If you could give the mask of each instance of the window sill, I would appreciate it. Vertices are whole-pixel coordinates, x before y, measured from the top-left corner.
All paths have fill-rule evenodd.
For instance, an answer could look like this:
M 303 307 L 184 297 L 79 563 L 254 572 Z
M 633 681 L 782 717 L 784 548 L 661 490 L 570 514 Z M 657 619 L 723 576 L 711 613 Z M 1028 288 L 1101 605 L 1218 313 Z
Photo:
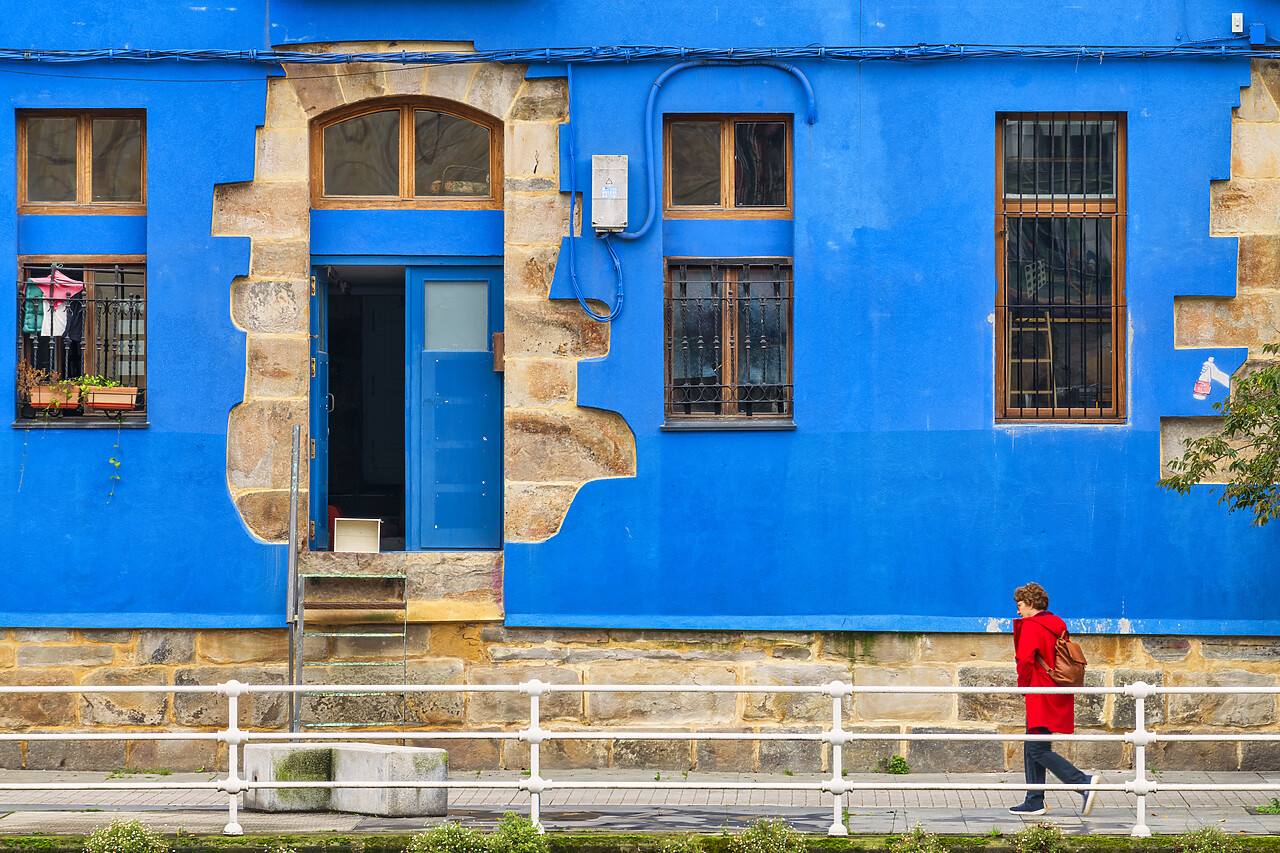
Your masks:
M 46 419 L 40 418 L 16 418 L 11 425 L 14 429 L 68 429 L 72 430 L 119 429 L 148 429 L 151 423 L 144 417 L 126 417 L 119 421 L 111 417 L 63 416 Z
M 710 431 L 794 431 L 796 426 L 793 420 L 785 420 L 754 418 L 749 419 L 741 418 L 690 418 L 669 420 L 660 425 L 660 430 L 665 432 Z
M 1097 425 L 1124 425 L 1128 423 L 1128 419 L 1124 417 L 1074 418 L 1060 417 L 1026 418 L 1003 418 L 997 417 L 995 422 L 997 426 L 1008 425 L 1020 426 L 1025 425 L 1080 425 L 1084 426 Z

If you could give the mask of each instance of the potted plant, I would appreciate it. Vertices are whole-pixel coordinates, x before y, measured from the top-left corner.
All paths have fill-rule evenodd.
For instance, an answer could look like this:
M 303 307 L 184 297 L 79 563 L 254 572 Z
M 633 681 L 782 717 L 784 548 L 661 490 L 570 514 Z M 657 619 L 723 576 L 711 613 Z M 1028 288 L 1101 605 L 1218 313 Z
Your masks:
M 50 370 L 43 368 L 36 368 L 26 364 L 18 364 L 18 390 L 21 399 L 25 399 L 34 409 L 46 411 L 78 408 L 80 401 L 80 390 L 74 381 L 57 381 Z
M 81 376 L 76 381 L 80 386 L 81 394 L 86 410 L 113 411 L 125 411 L 135 408 L 138 388 L 134 386 L 123 386 L 117 381 L 97 375 Z

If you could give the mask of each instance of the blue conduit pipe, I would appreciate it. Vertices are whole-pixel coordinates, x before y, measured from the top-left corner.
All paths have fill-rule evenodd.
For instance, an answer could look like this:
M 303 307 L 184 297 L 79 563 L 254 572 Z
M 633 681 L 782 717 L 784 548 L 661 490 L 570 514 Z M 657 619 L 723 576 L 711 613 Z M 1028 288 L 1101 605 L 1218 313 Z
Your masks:
M 656 159 L 654 151 L 654 121 L 657 96 L 665 81 L 678 72 L 694 67 L 727 66 L 737 67 L 746 66 L 768 66 L 789 72 L 798 80 L 805 92 L 807 100 L 807 121 L 811 126 L 816 120 L 816 111 L 814 91 L 806 76 L 795 65 L 772 60 L 750 60 L 743 62 L 724 60 L 694 60 L 676 64 L 661 74 L 652 85 L 646 108 L 645 131 L 646 165 L 648 180 L 648 211 L 644 223 L 634 231 L 626 231 L 616 234 L 620 239 L 633 240 L 643 237 L 653 225 L 656 211 Z
M 568 109 L 567 131 L 569 139 L 570 200 L 569 245 L 569 276 L 574 294 L 583 310 L 589 317 L 599 322 L 611 322 L 620 315 L 623 303 L 623 276 L 620 261 L 605 232 L 597 235 L 603 242 L 611 257 L 615 269 L 616 281 L 616 297 L 614 306 L 608 315 L 597 314 L 588 304 L 580 288 L 576 270 L 576 242 L 573 233 L 576 205 L 576 135 L 573 128 L 573 66 L 570 62 L 567 66 Z

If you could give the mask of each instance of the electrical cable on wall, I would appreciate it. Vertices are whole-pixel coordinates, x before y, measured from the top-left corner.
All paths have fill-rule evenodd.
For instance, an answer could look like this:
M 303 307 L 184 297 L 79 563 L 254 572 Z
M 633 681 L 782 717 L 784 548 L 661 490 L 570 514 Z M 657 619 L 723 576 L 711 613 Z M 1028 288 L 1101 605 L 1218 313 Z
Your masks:
M 98 49 L 38 49 L 0 48 L 0 60 L 50 64 L 103 61 L 152 62 L 162 61 L 211 62 L 238 61 L 259 64 L 345 64 L 370 62 L 400 64 L 467 64 L 489 62 L 537 64 L 636 62 L 667 59 L 739 62 L 758 60 L 811 59 L 842 61 L 921 61 L 1006 58 L 1123 60 L 1165 58 L 1206 59 L 1275 58 L 1274 47 L 1249 45 L 1246 35 L 1234 38 L 1172 45 L 1014 45 L 952 44 L 858 47 L 706 48 L 662 46 L 611 46 L 587 48 L 536 48 L 500 49 L 467 53 L 420 51 L 352 53 L 315 53 L 257 49 L 161 50 L 126 48 Z M 1274 36 L 1266 35 L 1267 46 L 1279 43 Z
M 573 234 L 576 209 L 576 137 L 573 124 L 573 67 L 571 63 L 567 65 L 568 114 L 567 131 L 569 138 L 570 206 L 569 233 L 569 277 L 573 291 L 583 310 L 589 317 L 599 322 L 611 322 L 620 315 L 623 303 L 623 275 L 620 260 L 608 239 L 607 233 L 600 233 L 596 236 L 602 240 L 611 257 L 615 269 L 616 281 L 616 297 L 614 306 L 608 315 L 597 314 L 589 305 L 580 288 L 577 276 L 576 261 L 576 241 Z

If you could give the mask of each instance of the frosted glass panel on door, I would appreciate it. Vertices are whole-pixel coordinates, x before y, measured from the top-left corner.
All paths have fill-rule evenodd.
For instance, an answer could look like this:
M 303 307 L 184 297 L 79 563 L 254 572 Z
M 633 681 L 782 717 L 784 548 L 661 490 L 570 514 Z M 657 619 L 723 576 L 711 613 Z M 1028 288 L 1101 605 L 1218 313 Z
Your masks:
M 429 351 L 487 351 L 489 347 L 488 332 L 488 283 L 484 281 L 465 282 L 447 281 L 424 281 L 426 314 L 425 349 Z

